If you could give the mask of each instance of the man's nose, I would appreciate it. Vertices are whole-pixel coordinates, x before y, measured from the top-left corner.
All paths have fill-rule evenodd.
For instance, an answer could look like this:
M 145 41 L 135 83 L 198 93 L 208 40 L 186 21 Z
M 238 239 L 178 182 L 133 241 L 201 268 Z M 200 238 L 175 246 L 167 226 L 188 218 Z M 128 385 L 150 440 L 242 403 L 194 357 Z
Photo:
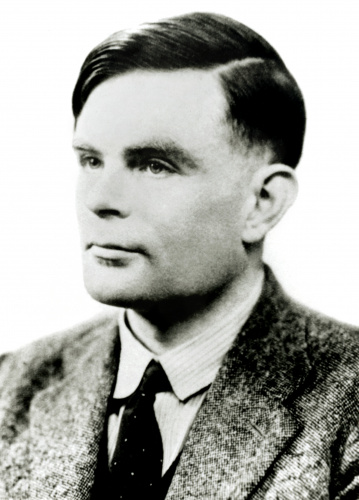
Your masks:
M 101 218 L 117 217 L 124 218 L 128 216 L 130 212 L 130 198 L 128 190 L 129 186 L 129 174 L 125 169 L 111 166 L 105 166 L 100 170 L 92 175 L 87 185 L 85 195 L 87 208 Z

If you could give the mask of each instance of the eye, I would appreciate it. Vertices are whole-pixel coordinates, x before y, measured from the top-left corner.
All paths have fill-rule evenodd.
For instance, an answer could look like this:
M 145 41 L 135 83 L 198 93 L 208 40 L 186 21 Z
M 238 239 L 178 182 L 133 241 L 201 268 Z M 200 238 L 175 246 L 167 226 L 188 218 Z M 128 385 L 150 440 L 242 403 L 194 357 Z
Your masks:
M 102 165 L 102 161 L 98 158 L 93 156 L 83 155 L 84 156 L 80 156 L 79 161 L 81 166 L 90 168 L 91 169 L 96 169 L 101 167 Z
M 153 175 L 156 176 L 173 173 L 173 168 L 167 163 L 163 161 L 155 159 L 151 159 L 144 163 L 144 164 L 141 170 L 148 172 Z

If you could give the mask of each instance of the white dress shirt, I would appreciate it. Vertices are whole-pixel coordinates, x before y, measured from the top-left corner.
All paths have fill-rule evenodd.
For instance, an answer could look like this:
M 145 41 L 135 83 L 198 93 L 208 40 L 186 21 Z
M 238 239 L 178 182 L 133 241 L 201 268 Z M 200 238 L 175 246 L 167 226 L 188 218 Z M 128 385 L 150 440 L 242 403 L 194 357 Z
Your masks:
M 119 314 L 119 326 L 121 345 L 119 368 L 113 398 L 124 400 L 119 413 L 110 415 L 108 426 L 108 455 L 110 461 L 114 452 L 121 419 L 126 400 L 138 387 L 148 364 L 153 359 L 161 364 L 170 382 L 173 392 L 164 392 L 157 394 L 154 405 L 154 409 L 161 434 L 164 454 L 163 461 L 163 474 L 167 471 L 182 449 L 194 419 L 204 399 L 207 390 L 213 381 L 222 363 L 225 356 L 252 310 L 259 297 L 262 288 L 263 276 L 261 276 L 243 302 L 224 315 L 217 318 L 215 322 L 200 329 L 191 339 L 160 355 L 156 355 L 137 340 L 136 335 L 129 323 L 129 314 L 122 308 Z

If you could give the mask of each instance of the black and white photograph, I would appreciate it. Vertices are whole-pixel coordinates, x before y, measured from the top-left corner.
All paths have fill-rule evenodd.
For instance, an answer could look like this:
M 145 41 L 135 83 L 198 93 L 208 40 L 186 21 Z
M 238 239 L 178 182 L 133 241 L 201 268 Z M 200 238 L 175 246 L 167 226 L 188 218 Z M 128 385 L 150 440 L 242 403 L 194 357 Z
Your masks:
M 196 500 L 359 500 L 359 246 L 358 91 L 359 5 L 353 1 L 253 0 L 215 2 L 199 0 L 165 3 L 76 0 L 72 3 L 21 0 L 1 6 L 0 27 L 1 47 L 0 122 L 2 142 L 1 222 L 0 403 L 0 500 Z

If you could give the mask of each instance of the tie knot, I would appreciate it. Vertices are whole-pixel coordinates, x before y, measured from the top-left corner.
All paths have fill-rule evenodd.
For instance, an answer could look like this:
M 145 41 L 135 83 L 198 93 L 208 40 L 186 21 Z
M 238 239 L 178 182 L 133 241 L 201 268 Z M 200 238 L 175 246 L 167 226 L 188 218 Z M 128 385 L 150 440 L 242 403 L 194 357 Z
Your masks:
M 146 369 L 140 384 L 138 390 L 143 393 L 147 396 L 156 394 L 160 392 L 171 391 L 171 386 L 166 374 L 161 365 L 158 361 L 151 360 Z

